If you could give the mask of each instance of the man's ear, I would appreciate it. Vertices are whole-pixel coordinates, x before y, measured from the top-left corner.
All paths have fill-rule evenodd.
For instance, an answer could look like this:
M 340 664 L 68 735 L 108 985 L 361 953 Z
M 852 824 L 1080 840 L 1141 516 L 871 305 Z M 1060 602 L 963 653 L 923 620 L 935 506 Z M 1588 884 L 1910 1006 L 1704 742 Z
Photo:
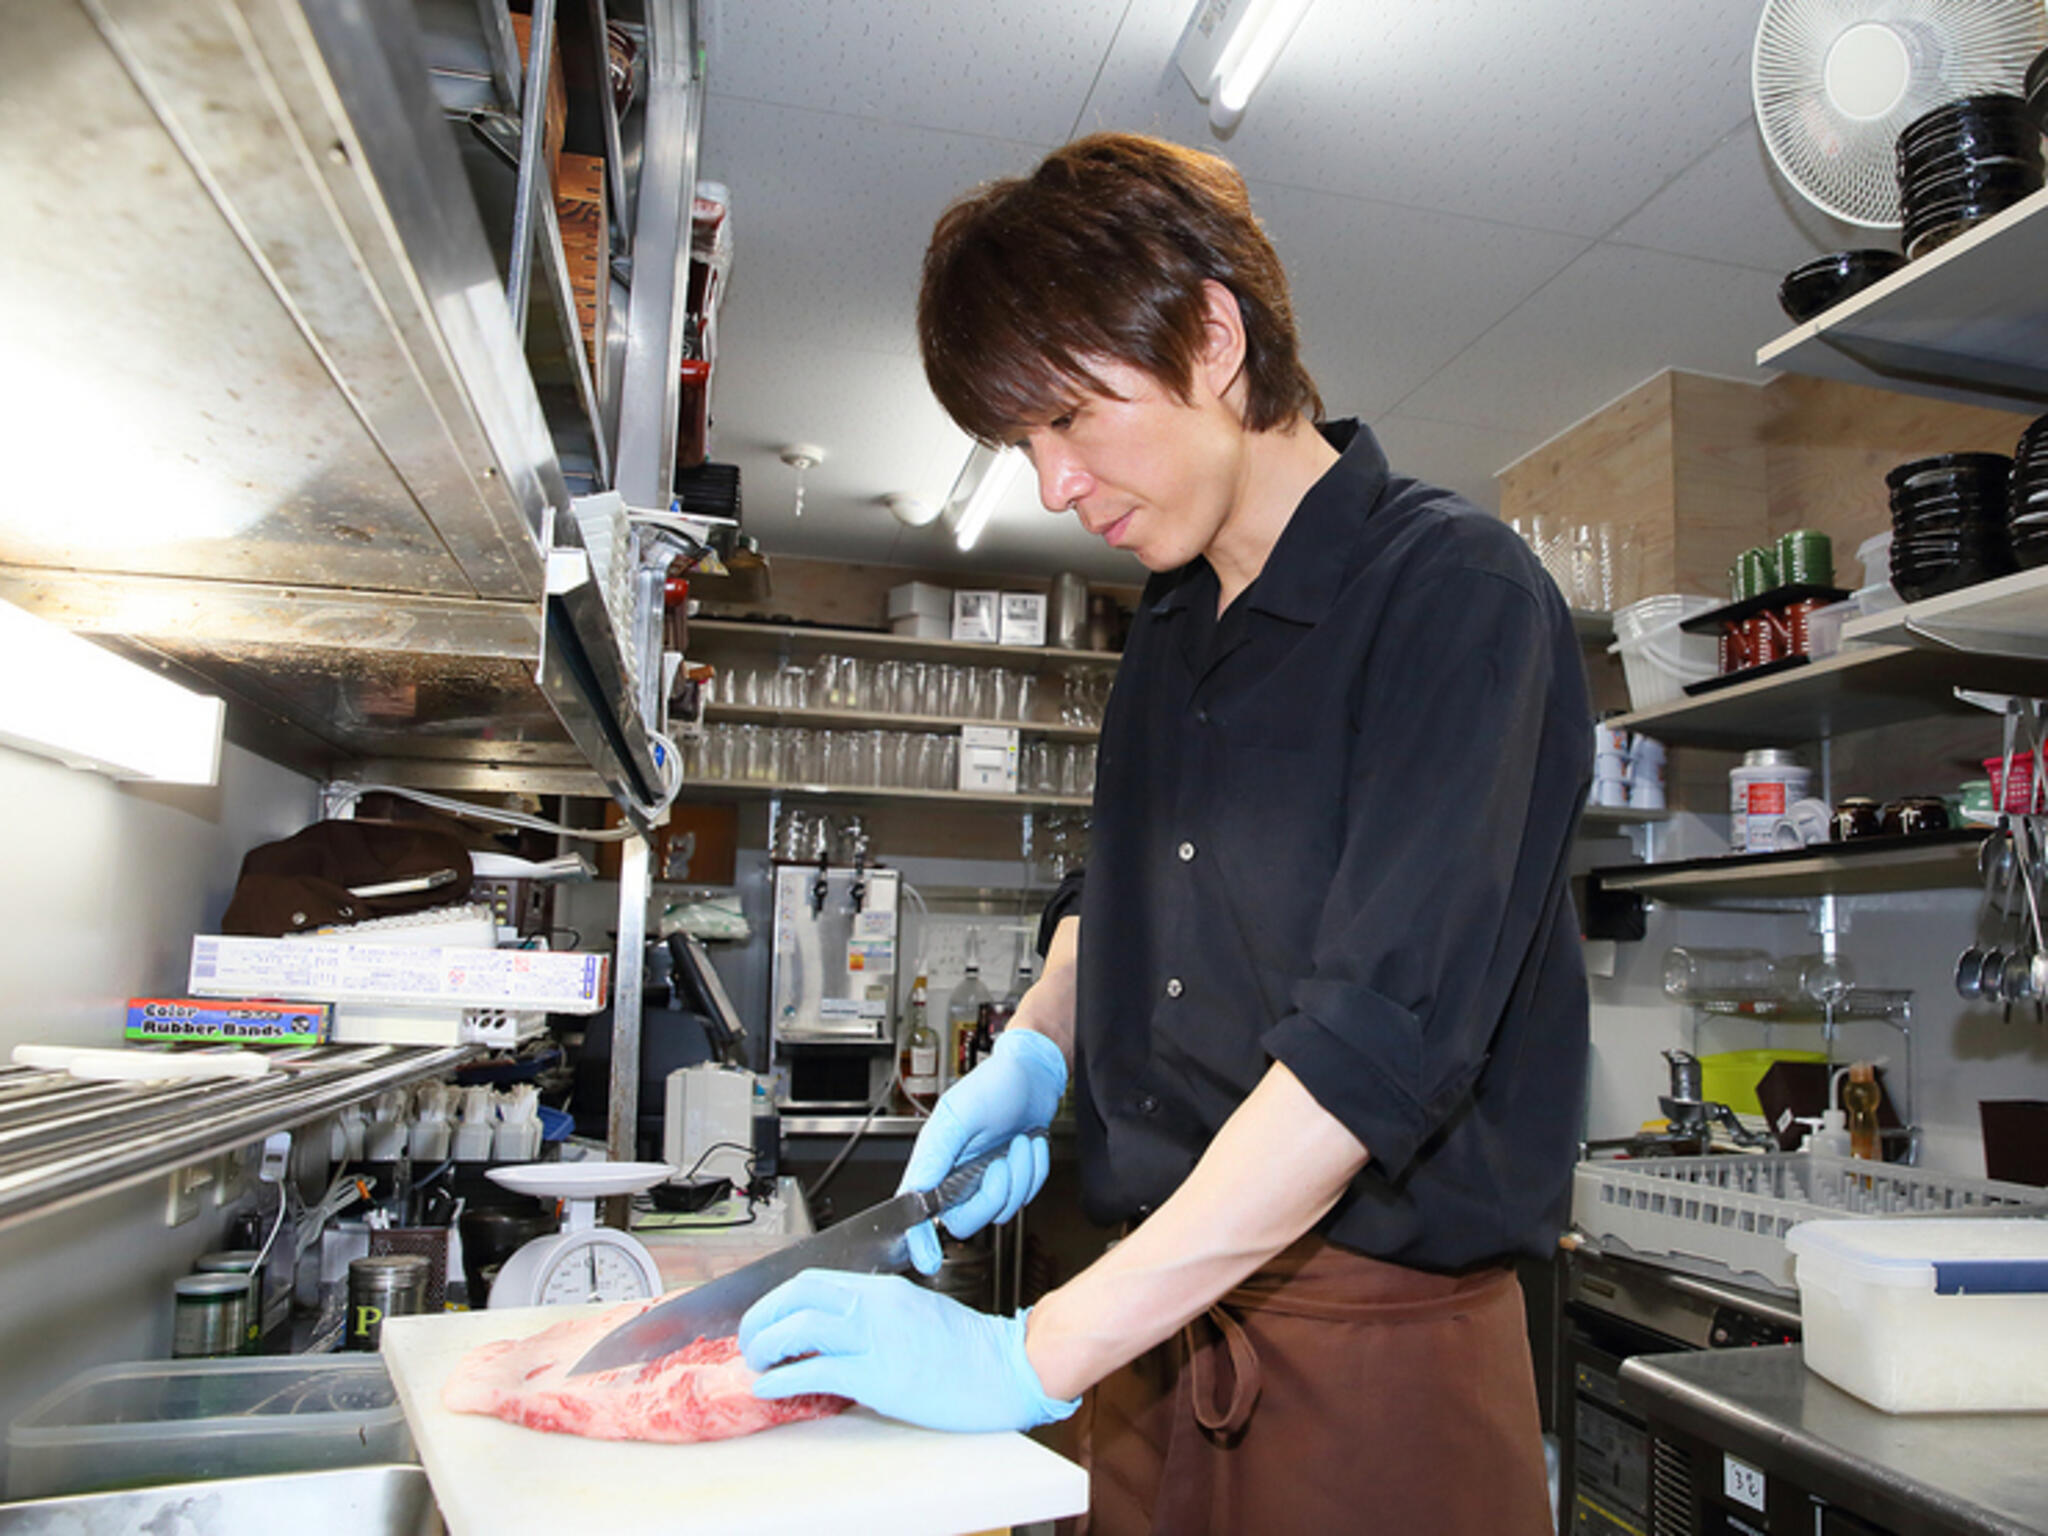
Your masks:
M 1201 352 L 1196 361 L 1197 371 L 1210 392 L 1219 397 L 1227 396 L 1242 379 L 1247 347 L 1243 318 L 1236 295 L 1216 280 L 1205 280 L 1203 285 L 1205 298 L 1204 338 Z

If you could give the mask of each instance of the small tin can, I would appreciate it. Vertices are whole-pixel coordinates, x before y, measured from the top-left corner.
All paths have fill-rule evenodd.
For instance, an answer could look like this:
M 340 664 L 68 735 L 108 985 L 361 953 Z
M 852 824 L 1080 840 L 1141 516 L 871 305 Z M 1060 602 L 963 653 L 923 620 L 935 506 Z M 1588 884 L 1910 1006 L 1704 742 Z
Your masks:
M 210 1272 L 179 1277 L 174 1283 L 174 1320 L 172 1348 L 173 1358 L 200 1358 L 228 1356 L 246 1353 L 250 1313 L 250 1278 L 246 1273 Z
M 344 1344 L 351 1350 L 374 1351 L 379 1348 L 382 1321 L 387 1317 L 424 1312 L 430 1267 L 428 1259 L 420 1254 L 392 1253 L 352 1259 L 348 1272 L 348 1313 Z

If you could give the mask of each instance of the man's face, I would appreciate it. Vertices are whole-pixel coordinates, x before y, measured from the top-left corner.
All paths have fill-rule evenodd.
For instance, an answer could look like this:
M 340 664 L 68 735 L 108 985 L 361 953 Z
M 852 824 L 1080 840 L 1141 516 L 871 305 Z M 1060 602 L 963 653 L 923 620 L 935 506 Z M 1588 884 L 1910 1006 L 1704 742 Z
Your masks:
M 1139 368 L 1098 360 L 1089 366 L 1111 394 L 1083 394 L 1052 420 L 1025 426 L 1015 436 L 1036 469 L 1041 501 L 1049 511 L 1075 510 L 1087 531 L 1132 554 L 1153 572 L 1176 569 L 1209 549 L 1236 506 L 1243 468 L 1241 449 L 1244 431 L 1237 409 L 1212 388 L 1210 379 L 1198 367 L 1188 403 Z

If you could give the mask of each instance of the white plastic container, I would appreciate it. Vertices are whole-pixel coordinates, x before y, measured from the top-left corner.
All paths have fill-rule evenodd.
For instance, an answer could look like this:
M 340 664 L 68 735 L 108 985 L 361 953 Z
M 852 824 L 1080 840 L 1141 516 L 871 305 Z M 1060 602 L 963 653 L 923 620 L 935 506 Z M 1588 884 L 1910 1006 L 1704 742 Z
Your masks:
M 1865 586 L 1878 585 L 1890 586 L 1890 554 L 1894 534 L 1888 530 L 1864 541 L 1858 546 L 1857 555 L 1863 567 L 1863 582 Z
M 1678 699 L 1687 683 L 1702 681 L 1719 673 L 1719 640 L 1714 634 L 1688 634 L 1678 627 L 1682 621 L 1721 605 L 1718 599 L 1682 594 L 1657 594 L 1614 611 L 1616 642 L 1610 649 L 1621 655 L 1632 708 L 1640 709 Z
M 1816 1221 L 1794 1226 L 1784 1240 L 1796 1258 L 1805 1362 L 1811 1370 L 1883 1411 L 1894 1413 L 2048 1411 L 2048 1222 L 2007 1217 L 1872 1221 Z
M 1792 753 L 1779 749 L 1757 749 L 1746 754 L 1743 764 L 1730 771 L 1730 847 L 1735 854 L 1771 852 L 1778 848 L 1777 824 L 1788 816 L 1793 805 L 1808 795 L 1812 770 L 1799 764 Z

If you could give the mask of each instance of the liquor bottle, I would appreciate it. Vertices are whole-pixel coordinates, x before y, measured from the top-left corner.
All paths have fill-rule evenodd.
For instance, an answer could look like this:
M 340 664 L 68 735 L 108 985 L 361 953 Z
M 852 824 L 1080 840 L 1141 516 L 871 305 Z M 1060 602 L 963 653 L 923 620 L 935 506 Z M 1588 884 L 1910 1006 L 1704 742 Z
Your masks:
M 940 1091 L 940 1039 L 928 1019 L 928 985 L 926 976 L 921 969 L 915 976 L 901 1034 L 900 1069 L 902 1092 L 913 1107 L 930 1110 Z
M 1852 1157 L 1877 1160 L 1881 1158 L 1877 1111 L 1881 1089 L 1875 1078 L 1873 1063 L 1857 1062 L 1851 1066 L 1848 1078 L 1842 1089 L 1842 1100 L 1846 1111 L 1851 1153 Z
M 947 1009 L 945 1080 L 942 1086 L 948 1087 L 971 1070 L 979 1059 L 976 1046 L 981 1007 L 992 998 L 980 975 L 979 929 L 970 928 L 967 935 L 964 977 L 949 999 Z

